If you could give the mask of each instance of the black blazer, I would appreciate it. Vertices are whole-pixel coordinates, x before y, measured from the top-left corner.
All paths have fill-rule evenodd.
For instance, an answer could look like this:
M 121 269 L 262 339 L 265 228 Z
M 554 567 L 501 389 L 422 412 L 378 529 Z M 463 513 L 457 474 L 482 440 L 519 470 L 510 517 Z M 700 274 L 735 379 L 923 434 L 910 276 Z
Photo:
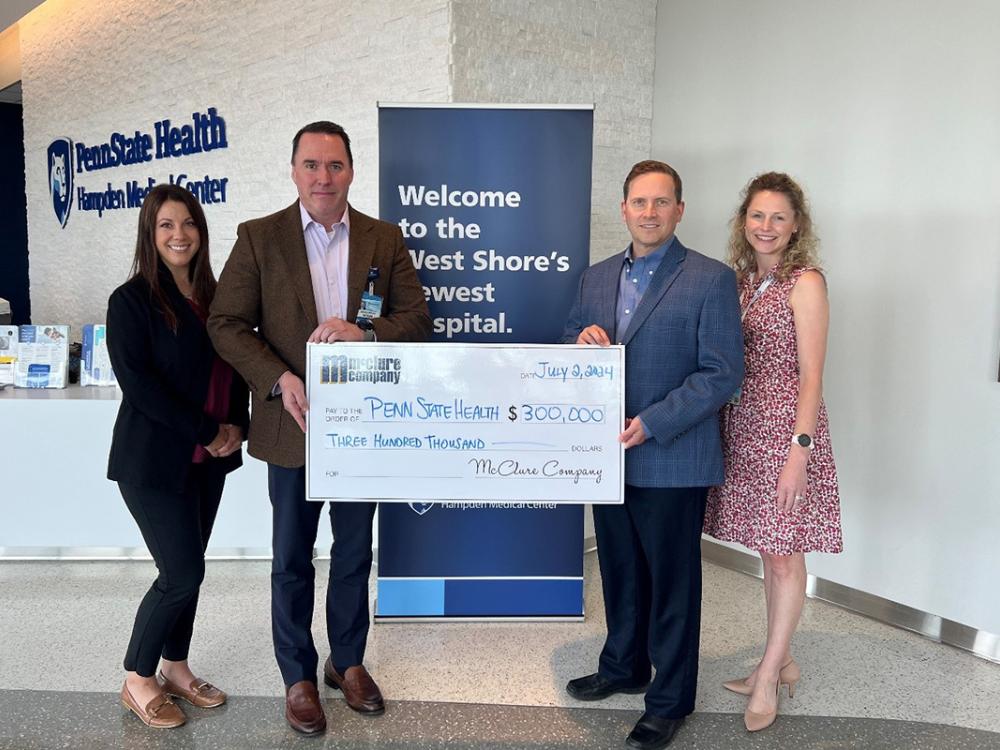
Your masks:
M 208 445 L 215 439 L 220 425 L 203 412 L 215 353 L 203 324 L 176 286 L 167 270 L 161 267 L 160 284 L 178 318 L 178 330 L 174 334 L 153 301 L 149 284 L 140 277 L 134 277 L 116 289 L 109 298 L 107 320 L 107 343 L 113 370 L 124 395 L 113 431 L 107 477 L 112 480 L 169 491 L 182 492 L 191 464 L 195 444 Z M 230 395 L 228 423 L 242 426 L 245 436 L 249 422 L 247 385 L 234 370 Z M 222 459 L 208 458 L 224 473 L 242 465 L 242 450 Z

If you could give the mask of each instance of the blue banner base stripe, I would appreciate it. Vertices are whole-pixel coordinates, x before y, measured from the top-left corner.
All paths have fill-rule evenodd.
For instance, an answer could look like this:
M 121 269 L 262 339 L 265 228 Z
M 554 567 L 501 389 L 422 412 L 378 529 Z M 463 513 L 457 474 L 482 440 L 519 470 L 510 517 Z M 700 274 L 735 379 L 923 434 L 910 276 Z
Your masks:
M 377 616 L 440 616 L 445 614 L 445 581 L 441 579 L 422 579 L 418 580 L 378 580 Z
M 377 617 L 420 617 L 433 616 L 456 617 L 529 617 L 545 616 L 578 617 L 583 615 L 583 578 L 552 580 L 510 579 L 448 579 L 378 580 Z
M 538 616 L 581 615 L 583 611 L 583 578 L 566 580 L 448 580 L 445 585 L 445 614 L 452 616 L 518 616 L 531 615 Z

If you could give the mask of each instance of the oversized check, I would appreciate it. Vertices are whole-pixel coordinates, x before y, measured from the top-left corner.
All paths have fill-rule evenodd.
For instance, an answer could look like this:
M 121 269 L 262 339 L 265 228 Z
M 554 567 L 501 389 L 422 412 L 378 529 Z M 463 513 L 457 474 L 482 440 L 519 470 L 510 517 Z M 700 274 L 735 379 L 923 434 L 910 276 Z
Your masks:
M 624 451 L 617 438 L 623 427 L 624 381 L 624 347 L 431 343 L 338 343 L 307 345 L 307 389 L 309 403 L 306 464 L 307 496 L 310 500 L 468 500 L 623 503 Z

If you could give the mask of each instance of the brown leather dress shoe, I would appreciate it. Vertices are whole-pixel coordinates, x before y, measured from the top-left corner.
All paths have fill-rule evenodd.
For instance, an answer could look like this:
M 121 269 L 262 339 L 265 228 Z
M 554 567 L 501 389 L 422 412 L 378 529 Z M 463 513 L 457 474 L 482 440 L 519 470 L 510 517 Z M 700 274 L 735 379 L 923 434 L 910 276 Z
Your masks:
M 178 727 L 186 723 L 186 717 L 178 706 L 172 702 L 168 696 L 162 693 L 153 699 L 143 708 L 138 705 L 125 682 L 120 695 L 122 704 L 134 713 L 148 726 L 152 728 L 173 728 Z
M 349 707 L 357 712 L 367 715 L 378 715 L 383 713 L 385 709 L 383 697 L 377 685 L 364 666 L 359 665 L 348 668 L 343 676 L 336 671 L 329 657 L 324 666 L 324 682 L 332 688 L 341 690 Z
M 168 679 L 162 672 L 158 672 L 158 678 L 164 690 L 168 695 L 184 699 L 193 706 L 204 708 L 211 708 L 219 706 L 225 703 L 227 699 L 227 694 L 202 679 L 194 679 L 188 687 L 184 688 Z
M 304 680 L 296 683 L 287 688 L 285 716 L 288 723 L 294 730 L 307 735 L 322 732 L 326 727 L 326 718 L 320 701 L 316 684 L 308 680 Z

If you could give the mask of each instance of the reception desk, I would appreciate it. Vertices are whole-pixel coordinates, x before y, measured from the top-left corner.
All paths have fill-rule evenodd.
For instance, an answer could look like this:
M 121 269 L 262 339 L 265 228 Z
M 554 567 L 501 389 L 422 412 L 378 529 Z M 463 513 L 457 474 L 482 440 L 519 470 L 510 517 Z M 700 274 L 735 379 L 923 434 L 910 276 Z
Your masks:
M 32 558 L 85 559 L 149 557 L 139 531 L 124 505 L 116 484 L 105 477 L 112 430 L 122 394 L 116 387 L 82 387 L 74 385 L 64 389 L 15 389 L 8 385 L 0 393 L 0 559 Z M 229 475 L 208 551 L 209 558 L 270 557 L 271 511 L 268 497 L 266 464 L 244 453 L 244 467 Z M 319 556 L 327 557 L 332 537 L 328 521 L 320 521 L 316 549 Z M 593 524 L 589 510 L 585 515 L 584 539 L 593 538 Z
M 142 538 L 126 508 L 115 483 L 106 478 L 110 440 L 121 397 L 117 387 L 71 387 L 64 389 L 15 389 L 9 386 L 0 391 L 0 518 L 0 558 L 99 558 L 148 557 Z M 229 476 L 209 548 L 210 557 L 270 556 L 271 520 L 265 464 L 244 454 L 244 467 Z M 329 547 L 329 531 L 323 523 L 318 548 Z

